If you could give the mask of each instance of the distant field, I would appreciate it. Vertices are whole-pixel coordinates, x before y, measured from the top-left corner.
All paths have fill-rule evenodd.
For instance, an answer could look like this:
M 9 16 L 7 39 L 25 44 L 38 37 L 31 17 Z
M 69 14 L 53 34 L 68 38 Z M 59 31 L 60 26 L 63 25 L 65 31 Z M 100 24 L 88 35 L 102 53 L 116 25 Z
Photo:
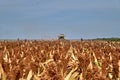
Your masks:
M 0 43 L 0 80 L 120 80 L 120 41 L 113 41 L 95 40 L 1 40 Z
M 103 40 L 114 41 L 120 41 L 120 38 L 116 38 L 115 37 L 111 38 L 98 38 L 95 40 Z

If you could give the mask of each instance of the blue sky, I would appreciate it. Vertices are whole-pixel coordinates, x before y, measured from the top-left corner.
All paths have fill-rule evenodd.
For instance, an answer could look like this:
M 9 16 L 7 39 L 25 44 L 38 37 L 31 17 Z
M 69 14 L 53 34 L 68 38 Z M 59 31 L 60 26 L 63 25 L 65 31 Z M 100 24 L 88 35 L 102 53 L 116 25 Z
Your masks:
M 61 33 L 65 34 L 67 39 L 78 39 L 83 38 L 88 39 L 102 37 L 120 37 L 120 0 L 0 0 L 0 39 L 18 39 L 16 38 L 25 39 L 50 39 L 55 38 Z

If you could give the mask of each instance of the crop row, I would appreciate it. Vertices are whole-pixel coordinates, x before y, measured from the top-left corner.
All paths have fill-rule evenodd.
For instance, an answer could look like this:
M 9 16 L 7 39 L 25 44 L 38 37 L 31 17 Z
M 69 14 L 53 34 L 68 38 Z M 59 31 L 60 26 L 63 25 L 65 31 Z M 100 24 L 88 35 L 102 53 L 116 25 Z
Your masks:
M 109 41 L 89 40 L 84 40 L 82 41 L 76 40 L 30 40 L 3 40 L 4 41 L 0 41 L 0 80 L 26 80 L 120 80 L 120 42 Z

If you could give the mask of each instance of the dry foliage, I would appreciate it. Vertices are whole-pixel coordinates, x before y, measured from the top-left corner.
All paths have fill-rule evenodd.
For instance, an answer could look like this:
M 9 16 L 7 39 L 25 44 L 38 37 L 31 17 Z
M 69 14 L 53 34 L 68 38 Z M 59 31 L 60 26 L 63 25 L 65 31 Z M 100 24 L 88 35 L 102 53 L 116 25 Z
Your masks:
M 49 41 L 43 40 L 1 40 L 0 43 L 0 80 L 120 80 L 120 42 L 116 42 L 110 41 L 112 42 L 93 40 L 95 41 L 89 40 L 81 40 L 83 41 L 75 40 L 53 40 Z

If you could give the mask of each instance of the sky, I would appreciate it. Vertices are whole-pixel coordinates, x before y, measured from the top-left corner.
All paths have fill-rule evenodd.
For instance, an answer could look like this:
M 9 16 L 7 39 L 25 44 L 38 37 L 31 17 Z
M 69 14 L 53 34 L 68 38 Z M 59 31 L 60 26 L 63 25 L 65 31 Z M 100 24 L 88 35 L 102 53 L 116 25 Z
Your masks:
M 108 37 L 120 37 L 120 0 L 0 0 L 0 39 L 18 39 L 16 38 L 23 39 L 56 39 L 59 34 L 63 34 L 65 35 L 67 39 L 82 39 L 80 38 L 87 39 L 99 38 Z

